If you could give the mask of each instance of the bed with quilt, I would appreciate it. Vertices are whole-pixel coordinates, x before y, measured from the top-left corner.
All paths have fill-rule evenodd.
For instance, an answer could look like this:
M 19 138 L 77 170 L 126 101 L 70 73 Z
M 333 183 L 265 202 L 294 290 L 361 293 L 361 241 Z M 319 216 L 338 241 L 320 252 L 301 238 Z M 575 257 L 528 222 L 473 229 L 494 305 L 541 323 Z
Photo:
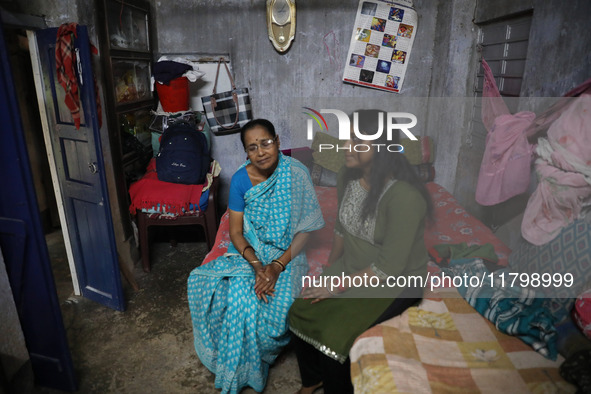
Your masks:
M 565 228 L 555 240 L 540 247 L 521 241 L 513 252 L 482 223 L 462 208 L 451 194 L 442 187 L 432 182 L 426 183 L 435 207 L 434 222 L 426 229 L 425 242 L 433 261 L 429 262 L 429 274 L 485 278 L 479 286 L 463 283 L 456 287 L 449 283 L 439 287 L 427 288 L 422 301 L 399 316 L 370 328 L 357 339 L 350 352 L 352 379 L 356 393 L 444 393 L 469 392 L 548 393 L 589 392 L 591 342 L 583 334 L 591 305 L 588 288 L 591 281 L 591 226 L 579 220 Z M 575 286 L 555 288 L 553 293 L 540 284 L 537 288 L 508 285 L 508 278 L 520 278 L 515 273 L 527 273 L 521 278 L 530 279 L 534 273 L 548 272 L 548 266 L 570 274 Z M 489 262 L 491 245 L 498 260 Z M 452 247 L 466 242 L 459 250 Z M 573 291 L 582 295 L 575 299 Z M 548 294 L 539 293 L 545 288 Z

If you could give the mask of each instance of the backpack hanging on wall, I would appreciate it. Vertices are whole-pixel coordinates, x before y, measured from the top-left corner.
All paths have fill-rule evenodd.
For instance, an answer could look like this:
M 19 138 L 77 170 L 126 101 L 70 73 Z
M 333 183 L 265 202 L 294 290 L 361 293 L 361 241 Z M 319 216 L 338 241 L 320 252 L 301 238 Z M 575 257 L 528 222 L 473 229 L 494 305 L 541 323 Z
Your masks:
M 211 159 L 206 138 L 204 134 L 185 122 L 180 122 L 169 126 L 161 137 L 159 154 L 156 157 L 156 167 L 158 178 L 161 181 L 184 184 L 202 184 L 205 180 L 206 174 L 209 169 Z

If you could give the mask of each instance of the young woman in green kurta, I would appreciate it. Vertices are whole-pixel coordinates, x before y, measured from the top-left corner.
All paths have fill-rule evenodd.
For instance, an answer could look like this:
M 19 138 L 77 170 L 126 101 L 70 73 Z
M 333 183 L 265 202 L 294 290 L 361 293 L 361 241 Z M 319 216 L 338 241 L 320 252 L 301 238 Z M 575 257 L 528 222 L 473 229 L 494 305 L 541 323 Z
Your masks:
M 310 393 L 322 385 L 326 394 L 353 392 L 350 376 L 348 353 L 356 337 L 373 325 L 399 314 L 419 300 L 423 289 L 410 283 L 401 287 L 391 287 L 386 281 L 388 277 L 404 277 L 408 283 L 425 276 L 428 257 L 424 242 L 425 221 L 431 211 L 430 199 L 426 189 L 403 154 L 389 151 L 384 147 L 399 142 L 385 140 L 386 135 L 375 141 L 362 141 L 352 132 L 352 137 L 345 145 L 345 165 L 338 177 L 338 190 L 339 206 L 332 249 L 324 276 L 349 276 L 352 280 L 335 289 L 329 286 L 309 287 L 293 304 L 289 313 L 290 330 L 295 334 L 294 342 L 302 379 L 301 393 Z M 378 128 L 378 117 L 386 114 L 376 110 L 358 111 L 359 129 L 363 133 L 373 134 Z M 355 144 L 384 144 L 379 151 L 375 146 L 367 152 L 356 152 Z M 353 286 L 364 281 L 368 286 Z

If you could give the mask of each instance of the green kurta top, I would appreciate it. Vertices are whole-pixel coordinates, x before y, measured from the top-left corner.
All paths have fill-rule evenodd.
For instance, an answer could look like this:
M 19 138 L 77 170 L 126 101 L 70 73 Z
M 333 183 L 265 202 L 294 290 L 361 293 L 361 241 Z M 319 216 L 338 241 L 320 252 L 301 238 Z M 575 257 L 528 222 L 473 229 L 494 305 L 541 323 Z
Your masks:
M 373 218 L 364 222 L 360 220 L 361 203 L 367 192 L 361 186 L 358 180 L 354 180 L 343 186 L 343 177 L 339 175 L 339 207 L 335 230 L 344 237 L 344 253 L 334 264 L 324 270 L 323 275 L 342 275 L 352 274 L 371 266 L 373 271 L 382 276 L 420 276 L 425 277 L 428 257 L 424 242 L 424 231 L 426 211 L 426 203 L 419 191 L 405 181 L 393 181 L 387 185 L 378 203 Z M 339 296 L 327 299 L 315 304 L 310 304 L 310 300 L 296 299 L 289 312 L 289 322 L 292 332 L 324 353 L 339 361 L 344 362 L 355 339 L 363 332 L 368 329 L 405 288 L 382 286 L 383 281 L 378 287 L 351 288 Z

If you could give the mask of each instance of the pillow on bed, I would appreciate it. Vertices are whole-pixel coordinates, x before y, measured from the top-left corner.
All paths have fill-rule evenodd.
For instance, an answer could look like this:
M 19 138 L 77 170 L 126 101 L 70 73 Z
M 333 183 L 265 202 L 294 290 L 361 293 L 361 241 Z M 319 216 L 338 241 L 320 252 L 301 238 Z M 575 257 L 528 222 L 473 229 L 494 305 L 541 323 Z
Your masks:
M 417 165 L 429 163 L 433 163 L 434 159 L 434 144 L 432 139 L 428 136 L 419 136 L 417 141 L 404 138 L 399 141 L 404 148 L 404 153 L 411 165 Z
M 508 263 L 508 257 L 511 251 L 502 241 L 493 234 L 491 230 L 476 218 L 466 211 L 446 189 L 434 182 L 428 182 L 426 186 L 431 196 L 434 210 L 434 221 L 425 229 L 425 245 L 429 249 L 438 244 L 456 244 L 465 242 L 468 246 L 475 245 L 483 245 L 487 243 L 492 244 L 495 252 L 499 259 L 498 266 L 506 266 Z
M 560 323 L 566 319 L 573 307 L 576 296 L 586 289 L 591 288 L 591 226 L 583 220 L 577 220 L 561 230 L 556 238 L 541 246 L 534 245 L 522 239 L 519 246 L 509 257 L 509 266 L 514 271 L 531 274 L 535 273 L 540 275 L 547 273 L 551 275 L 559 273 L 564 281 L 564 274 L 571 274 L 574 281 L 572 286 L 559 288 L 539 286 L 540 290 L 549 298 L 548 307 Z

